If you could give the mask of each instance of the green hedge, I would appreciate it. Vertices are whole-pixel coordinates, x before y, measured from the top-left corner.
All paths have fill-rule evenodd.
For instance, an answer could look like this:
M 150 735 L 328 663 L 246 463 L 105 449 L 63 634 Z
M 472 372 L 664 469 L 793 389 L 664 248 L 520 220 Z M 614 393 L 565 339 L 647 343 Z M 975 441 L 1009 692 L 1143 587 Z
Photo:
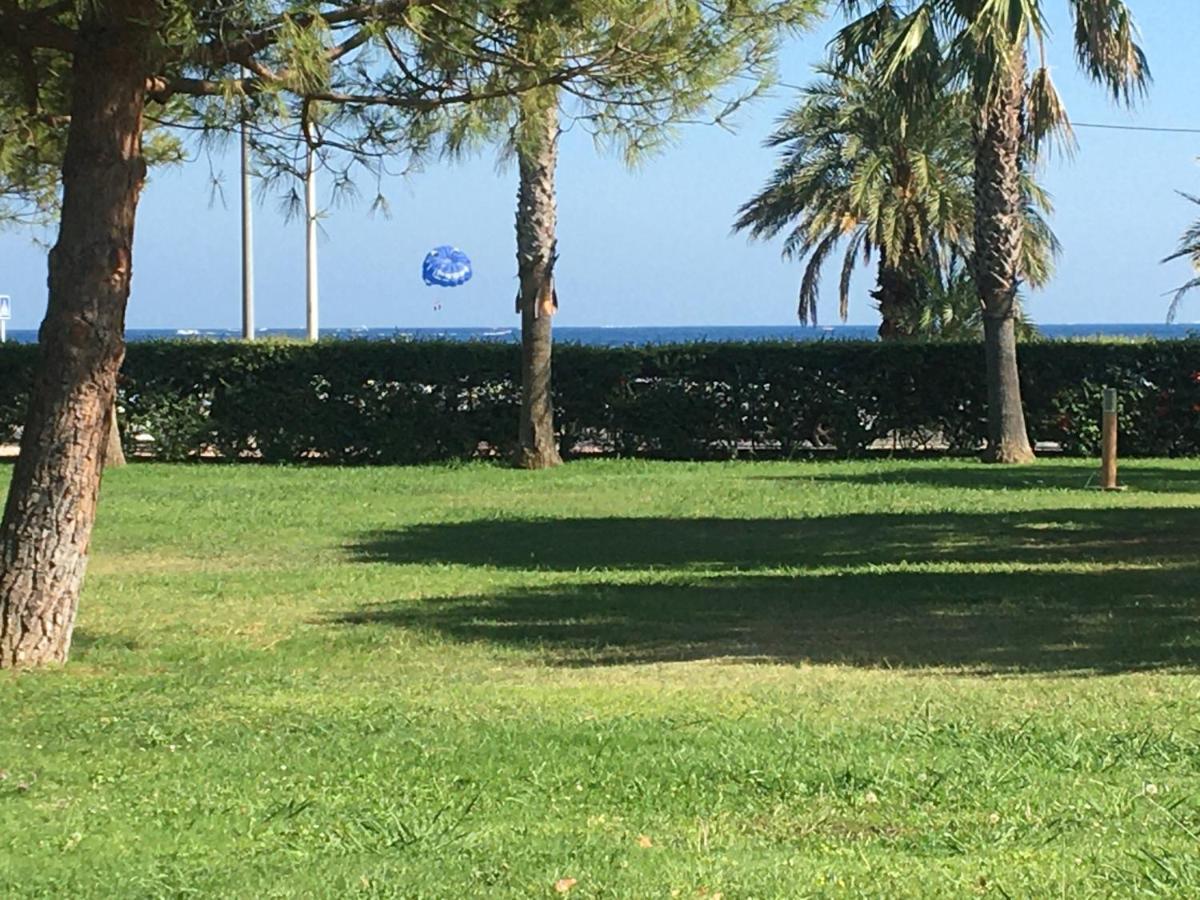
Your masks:
M 603 452 L 631 456 L 702 459 L 754 455 L 795 455 L 819 450 L 849 457 L 880 446 L 974 452 L 985 435 L 983 350 L 979 345 L 828 342 L 805 344 L 755 342 L 616 348 L 563 345 L 555 350 L 556 403 L 564 453 Z M 152 449 L 160 458 L 183 459 L 203 453 L 274 460 L 322 459 L 344 463 L 409 463 L 507 453 L 516 434 L 519 348 L 490 343 L 342 341 L 315 345 L 188 342 L 130 344 L 120 384 L 122 423 L 128 449 Z M 1021 347 L 1021 368 L 1031 436 L 1076 455 L 1096 452 L 1101 387 L 1113 385 L 1122 392 L 1121 439 L 1125 455 L 1200 455 L 1200 340 L 1132 343 L 1040 342 Z M 0 427 L 11 440 L 20 429 L 36 347 L 9 345 L 0 350 Z

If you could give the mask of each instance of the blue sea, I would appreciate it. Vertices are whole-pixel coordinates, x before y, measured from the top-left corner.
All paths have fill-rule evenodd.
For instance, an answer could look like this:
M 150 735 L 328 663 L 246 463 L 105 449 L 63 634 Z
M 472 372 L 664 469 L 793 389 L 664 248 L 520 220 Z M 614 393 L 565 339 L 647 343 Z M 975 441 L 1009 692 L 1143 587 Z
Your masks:
M 829 340 L 873 340 L 877 338 L 875 326 L 840 325 L 816 327 L 785 326 L 710 326 L 559 327 L 554 330 L 556 342 L 603 346 L 634 346 L 702 341 L 745 341 L 762 340 L 803 342 Z M 519 329 L 499 326 L 462 328 L 346 328 L 322 329 L 321 338 L 389 340 L 449 340 L 507 342 L 519 342 Z M 1172 324 L 1107 324 L 1039 324 L 1038 328 L 1045 337 L 1056 339 L 1128 338 L 1180 339 L 1200 336 L 1200 323 Z M 125 336 L 131 341 L 178 339 L 216 340 L 238 338 L 241 331 L 220 329 L 130 329 Z M 303 338 L 303 329 L 261 329 L 259 336 Z M 9 340 L 22 343 L 36 343 L 37 331 L 29 329 L 8 331 Z

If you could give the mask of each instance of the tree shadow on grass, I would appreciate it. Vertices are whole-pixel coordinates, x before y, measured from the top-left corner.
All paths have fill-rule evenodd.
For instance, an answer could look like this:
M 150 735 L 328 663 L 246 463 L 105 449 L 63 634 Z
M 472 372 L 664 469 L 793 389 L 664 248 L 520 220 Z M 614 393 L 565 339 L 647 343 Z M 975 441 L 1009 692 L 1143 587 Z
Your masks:
M 1012 514 L 860 515 L 799 520 L 669 519 L 563 519 L 447 523 L 370 536 L 352 550 L 360 560 L 404 564 L 457 564 L 580 573 L 578 583 L 374 606 L 345 613 L 336 620 L 345 625 L 392 625 L 459 641 L 480 642 L 532 651 L 554 665 L 589 666 L 709 659 L 905 668 L 943 667 L 989 673 L 1018 672 L 1107 673 L 1200 666 L 1200 560 L 1196 556 L 1200 509 L 1103 509 L 1038 511 Z M 915 571 L 906 564 L 933 566 L 933 571 Z
M 554 571 L 660 569 L 719 571 L 881 565 L 904 563 L 1099 563 L 1103 564 L 1193 562 L 1200 553 L 1200 508 L 1121 508 L 1117 509 L 1058 509 L 1011 513 L 965 514 L 868 514 L 790 519 L 660 518 L 588 518 L 481 520 L 427 525 L 370 534 L 350 550 L 358 560 L 404 564 L 451 564 Z
M 534 652 L 548 664 L 578 667 L 707 660 L 908 669 L 943 668 L 992 674 L 1025 672 L 1112 673 L 1171 668 L 1195 669 L 1200 663 L 1199 604 L 1193 594 L 1199 570 L 1192 568 L 1078 574 L 1044 573 L 934 574 L 900 572 L 838 576 L 723 576 L 689 583 L 633 584 L 587 583 L 503 592 L 491 595 L 375 605 L 338 618 L 343 625 L 389 625 L 463 642 L 479 642 Z
M 820 482 L 836 482 L 854 484 L 908 484 L 947 488 L 982 490 L 1033 490 L 1056 489 L 1086 491 L 1097 484 L 1098 469 L 1082 464 L 1041 463 L 1030 466 L 997 467 L 977 465 L 897 466 L 881 471 L 846 472 L 842 471 L 818 472 L 810 476 L 753 474 L 750 478 L 773 481 Z M 1195 467 L 1185 468 L 1138 464 L 1121 467 L 1119 481 L 1133 491 L 1151 493 L 1200 493 L 1200 461 Z

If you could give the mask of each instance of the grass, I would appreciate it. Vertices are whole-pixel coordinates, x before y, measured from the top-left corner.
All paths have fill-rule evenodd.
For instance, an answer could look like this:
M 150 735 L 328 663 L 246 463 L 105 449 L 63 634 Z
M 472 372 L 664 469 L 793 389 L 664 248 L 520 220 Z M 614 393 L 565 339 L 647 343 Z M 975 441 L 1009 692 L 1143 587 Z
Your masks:
M 699 465 L 605 461 L 533 475 L 485 466 L 379 469 L 132 465 L 107 477 L 72 661 L 64 670 L 0 676 L 0 897 L 549 897 L 573 878 L 568 897 L 886 897 L 1200 895 L 1200 463 L 1146 461 L 1124 467 L 1125 495 L 1087 491 L 1090 465 L 1054 462 L 1005 471 L 957 461 Z

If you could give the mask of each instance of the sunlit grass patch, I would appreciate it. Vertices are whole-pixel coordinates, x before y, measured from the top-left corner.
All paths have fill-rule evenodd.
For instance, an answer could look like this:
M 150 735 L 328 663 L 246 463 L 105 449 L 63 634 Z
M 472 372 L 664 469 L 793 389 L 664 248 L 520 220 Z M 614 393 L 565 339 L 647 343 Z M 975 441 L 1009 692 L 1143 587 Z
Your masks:
M 570 879 L 569 896 L 1101 896 L 1200 893 L 1200 730 L 1200 556 L 1200 465 L 1148 460 L 1124 468 L 1125 495 L 1088 491 L 1089 464 L 1050 462 L 1008 471 L 958 461 L 702 465 L 609 461 L 532 474 L 486 466 L 374 469 L 135 465 L 108 475 L 72 662 L 65 669 L 0 678 L 0 896 L 551 896 Z

